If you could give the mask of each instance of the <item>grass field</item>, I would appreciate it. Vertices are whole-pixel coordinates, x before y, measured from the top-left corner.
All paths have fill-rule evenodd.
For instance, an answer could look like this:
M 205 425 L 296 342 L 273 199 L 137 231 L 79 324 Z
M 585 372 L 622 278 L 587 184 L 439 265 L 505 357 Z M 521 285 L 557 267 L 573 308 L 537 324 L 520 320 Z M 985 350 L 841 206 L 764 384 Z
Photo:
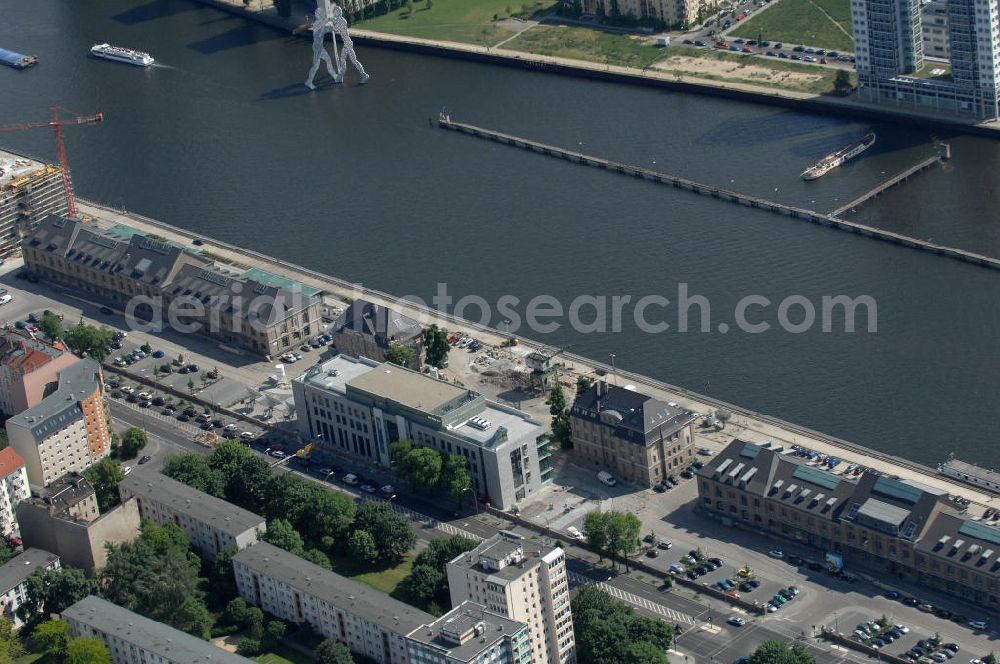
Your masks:
M 531 53 L 641 68 L 646 67 L 664 57 L 664 50 L 647 43 L 642 39 L 616 34 L 612 34 L 589 28 L 539 25 L 525 32 L 506 44 L 503 48 Z
M 380 591 L 391 594 L 405 577 L 409 575 L 412 569 L 414 554 L 407 554 L 401 563 L 393 567 L 375 571 L 370 571 L 370 565 L 366 563 L 360 564 L 354 560 L 346 559 L 332 559 L 333 571 L 370 586 Z
M 253 660 L 262 664 L 314 664 L 315 660 L 297 651 L 280 643 L 273 651 L 253 658 Z
M 849 52 L 853 51 L 853 40 L 840 29 L 841 24 L 850 34 L 850 11 L 849 0 L 776 0 L 777 4 L 753 16 L 729 34 L 740 37 L 755 39 L 760 36 L 765 40 L 804 45 Z M 821 11 L 820 6 L 828 13 Z
M 358 22 L 356 27 L 407 36 L 491 46 L 515 34 L 519 24 L 509 21 L 494 21 L 494 16 L 505 19 L 512 15 L 523 18 L 546 13 L 556 4 L 556 0 L 530 0 L 519 2 L 512 0 L 433 0 L 431 9 L 426 9 L 426 1 L 415 1 L 411 12 L 400 9 L 381 16 Z

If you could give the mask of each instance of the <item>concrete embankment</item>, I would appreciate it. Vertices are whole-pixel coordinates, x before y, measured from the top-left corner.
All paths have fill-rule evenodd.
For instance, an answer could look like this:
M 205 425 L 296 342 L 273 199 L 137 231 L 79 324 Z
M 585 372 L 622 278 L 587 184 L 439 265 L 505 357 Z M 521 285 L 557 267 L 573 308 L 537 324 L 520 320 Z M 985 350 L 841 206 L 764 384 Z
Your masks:
M 614 374 L 621 383 L 630 383 L 664 401 L 674 401 L 697 412 L 706 413 L 713 409 L 725 409 L 733 414 L 730 425 L 740 437 L 757 441 L 769 440 L 781 445 L 799 444 L 822 453 L 837 456 L 848 462 L 859 463 L 885 474 L 909 477 L 956 495 L 962 495 L 982 505 L 992 504 L 995 499 L 993 495 L 943 477 L 927 466 L 873 450 L 788 422 L 651 378 L 571 353 L 559 355 L 574 382 L 572 374 L 593 376 Z M 434 309 L 355 283 L 334 277 L 267 255 L 220 241 L 146 217 L 78 199 L 78 206 L 84 216 L 104 227 L 122 224 L 190 246 L 196 238 L 202 242 L 201 248 L 222 260 L 241 265 L 257 267 L 319 289 L 340 300 L 362 298 L 392 308 L 427 325 L 433 323 L 474 336 L 487 344 L 498 346 L 511 336 Z M 527 352 L 533 350 L 549 351 L 548 346 L 517 336 L 519 345 Z
M 802 111 L 809 111 L 880 122 L 905 122 L 920 126 L 1000 139 L 1000 122 L 993 121 L 973 124 L 968 118 L 937 116 L 899 107 L 891 108 L 863 102 L 853 97 L 837 97 L 781 90 L 736 82 L 692 78 L 688 76 L 677 77 L 671 72 L 612 65 L 448 41 L 432 40 L 352 28 L 351 33 L 355 43 L 431 55 L 464 59 L 472 61 L 620 83 L 632 84 L 782 107 Z M 204 4 L 290 32 L 307 22 L 307 17 L 303 15 L 281 18 L 271 9 L 259 11 L 232 0 L 196 0 Z

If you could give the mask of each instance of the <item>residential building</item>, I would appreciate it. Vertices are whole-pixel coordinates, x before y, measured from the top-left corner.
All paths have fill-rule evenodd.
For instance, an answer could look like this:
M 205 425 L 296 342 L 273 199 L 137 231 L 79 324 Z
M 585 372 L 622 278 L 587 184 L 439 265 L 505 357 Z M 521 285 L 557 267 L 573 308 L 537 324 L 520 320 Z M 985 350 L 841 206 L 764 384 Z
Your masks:
M 59 348 L 37 341 L 18 330 L 0 333 L 0 411 L 8 415 L 14 415 L 39 404 L 43 398 L 56 389 L 58 382 L 58 373 L 78 361 L 77 357 L 63 348 Z
M 22 244 L 25 267 L 32 274 L 124 310 L 154 330 L 176 324 L 226 344 L 270 357 L 299 345 L 321 329 L 318 290 L 261 270 L 240 268 L 210 259 L 199 250 L 156 239 L 124 226 L 106 229 L 49 214 Z
M 618 0 L 618 7 L 622 17 L 629 18 L 638 21 L 650 22 L 661 27 L 684 26 L 692 26 L 698 23 L 700 13 L 721 3 L 707 0 Z M 607 16 L 611 16 L 613 6 L 611 0 L 583 0 L 582 7 L 584 13 Z
M 67 214 L 67 204 L 61 169 L 54 165 L 48 165 L 24 156 L 0 150 L 0 258 L 5 258 L 16 252 L 23 237 L 29 234 L 40 219 L 48 213 Z
M 332 463 L 355 460 L 390 468 L 389 444 L 406 438 L 426 447 L 466 458 L 474 491 L 500 509 L 506 509 L 534 495 L 551 477 L 551 453 L 544 425 L 519 410 L 490 401 L 476 391 L 397 366 L 341 354 L 315 365 L 291 383 L 302 437 L 315 443 L 312 455 Z
M 922 35 L 923 49 L 925 57 L 946 60 L 950 57 L 948 22 L 947 0 L 931 0 L 924 3 L 922 9 Z
M 531 664 L 531 654 L 528 639 L 528 628 L 525 623 L 509 619 L 476 603 L 465 601 L 434 622 L 417 628 L 406 637 L 410 664 Z
M 62 611 L 60 618 L 68 624 L 72 636 L 79 638 L 96 637 L 105 642 L 113 664 L 253 664 L 251 660 L 213 645 L 206 641 L 159 622 L 150 619 L 91 594 Z
M 422 366 L 424 354 L 423 329 L 418 322 L 387 307 L 375 304 L 358 298 L 339 317 L 331 329 L 334 347 L 342 353 L 358 357 L 364 357 L 380 362 L 386 361 L 389 349 L 394 345 L 406 346 L 413 351 L 413 360 L 409 367 L 417 370 Z
M 149 468 L 136 468 L 118 484 L 119 493 L 123 502 L 131 498 L 136 499 L 140 516 L 160 524 L 173 522 L 186 532 L 193 547 L 199 551 L 203 557 L 214 560 L 218 553 L 226 549 L 241 550 L 255 543 L 266 530 L 265 518 L 230 503 L 200 491 Z
M 394 599 L 370 587 L 327 570 L 266 542 L 260 542 L 237 553 L 232 559 L 237 588 L 241 596 L 250 603 L 283 620 L 300 625 L 307 624 L 316 632 L 345 644 L 352 652 L 369 657 L 379 664 L 408 664 L 406 636 L 422 625 L 434 622 L 433 616 Z
M 944 25 L 931 25 L 929 34 L 946 27 L 951 72 L 933 62 L 925 63 L 921 0 L 852 0 L 852 19 L 860 97 L 866 100 L 925 111 L 968 116 L 977 119 L 1000 117 L 998 74 L 1000 70 L 1000 25 L 997 0 L 947 0 Z
M 29 498 L 17 504 L 16 511 L 18 521 L 23 524 L 23 542 L 25 547 L 37 547 L 57 554 L 66 565 L 84 570 L 87 575 L 91 575 L 107 563 L 107 544 L 119 544 L 133 541 L 139 534 L 140 518 L 136 500 L 127 500 L 103 514 L 99 514 L 95 491 L 87 479 L 75 472 L 63 476 L 50 484 L 43 496 Z
M 100 365 L 95 360 L 87 358 L 70 365 L 58 372 L 58 388 L 35 406 L 6 420 L 6 429 L 10 444 L 24 460 L 30 484 L 35 487 L 44 487 L 66 473 L 79 472 L 109 454 L 110 438 L 103 396 L 103 377 Z
M 632 388 L 609 385 L 606 381 L 598 380 L 586 391 L 577 397 L 570 411 L 570 417 L 574 456 L 582 463 L 599 471 L 606 470 L 621 479 L 649 487 L 683 470 L 694 460 L 692 423 L 698 416 L 675 403 L 661 401 Z
M 575 661 L 575 641 L 564 550 L 546 547 L 527 540 L 510 538 L 499 534 L 484 541 L 471 551 L 461 554 L 447 564 L 446 571 L 453 605 L 457 606 L 466 601 L 477 603 L 506 618 L 527 623 L 531 662 L 538 664 L 562 664 Z
M 21 538 L 19 523 L 16 514 L 16 505 L 30 497 L 29 483 L 24 461 L 18 453 L 11 447 L 0 450 L 0 534 L 9 541 L 15 541 Z
M 882 475 L 869 470 L 857 477 L 845 472 L 834 472 L 796 450 L 735 440 L 700 470 L 697 479 L 701 511 L 729 526 L 740 526 L 790 539 L 815 548 L 831 566 L 864 567 L 886 580 L 898 579 L 929 586 L 997 611 L 1000 606 L 1000 528 L 970 515 L 945 491 L 911 480 Z
M 12 621 L 14 629 L 20 628 L 24 623 L 17 614 L 17 610 L 24 602 L 26 598 L 26 580 L 36 570 L 61 569 L 60 560 L 58 556 L 44 550 L 33 548 L 28 548 L 4 564 L 0 568 L 0 610 L 2 614 Z

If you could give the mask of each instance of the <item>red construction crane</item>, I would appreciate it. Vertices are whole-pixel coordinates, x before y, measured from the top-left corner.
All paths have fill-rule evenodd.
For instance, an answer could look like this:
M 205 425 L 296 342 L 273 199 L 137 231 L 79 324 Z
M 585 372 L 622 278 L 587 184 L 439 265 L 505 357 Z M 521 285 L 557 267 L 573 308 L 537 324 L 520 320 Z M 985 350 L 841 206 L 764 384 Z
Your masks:
M 77 210 L 75 204 L 62 131 L 63 126 L 93 124 L 103 121 L 103 112 L 90 116 L 78 116 L 66 121 L 60 120 L 57 106 L 51 106 L 52 119 L 47 122 L 41 122 L 22 124 L 0 125 L 0 132 L 7 131 L 12 131 L 51 127 L 54 131 L 59 161 L 61 169 L 69 217 L 77 218 Z

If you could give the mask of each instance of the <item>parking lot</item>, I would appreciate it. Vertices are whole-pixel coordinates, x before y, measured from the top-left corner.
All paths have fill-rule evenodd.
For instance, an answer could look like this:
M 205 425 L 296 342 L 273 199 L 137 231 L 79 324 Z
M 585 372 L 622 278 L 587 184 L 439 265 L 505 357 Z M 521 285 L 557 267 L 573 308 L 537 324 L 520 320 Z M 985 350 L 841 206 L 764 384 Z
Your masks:
M 964 661 L 984 658 L 987 654 L 966 629 L 956 624 L 952 629 L 922 627 L 914 622 L 907 623 L 892 614 L 877 614 L 860 610 L 849 610 L 837 616 L 835 627 L 842 633 L 893 655 L 929 664 L 934 662 L 943 663 L 952 659 Z

